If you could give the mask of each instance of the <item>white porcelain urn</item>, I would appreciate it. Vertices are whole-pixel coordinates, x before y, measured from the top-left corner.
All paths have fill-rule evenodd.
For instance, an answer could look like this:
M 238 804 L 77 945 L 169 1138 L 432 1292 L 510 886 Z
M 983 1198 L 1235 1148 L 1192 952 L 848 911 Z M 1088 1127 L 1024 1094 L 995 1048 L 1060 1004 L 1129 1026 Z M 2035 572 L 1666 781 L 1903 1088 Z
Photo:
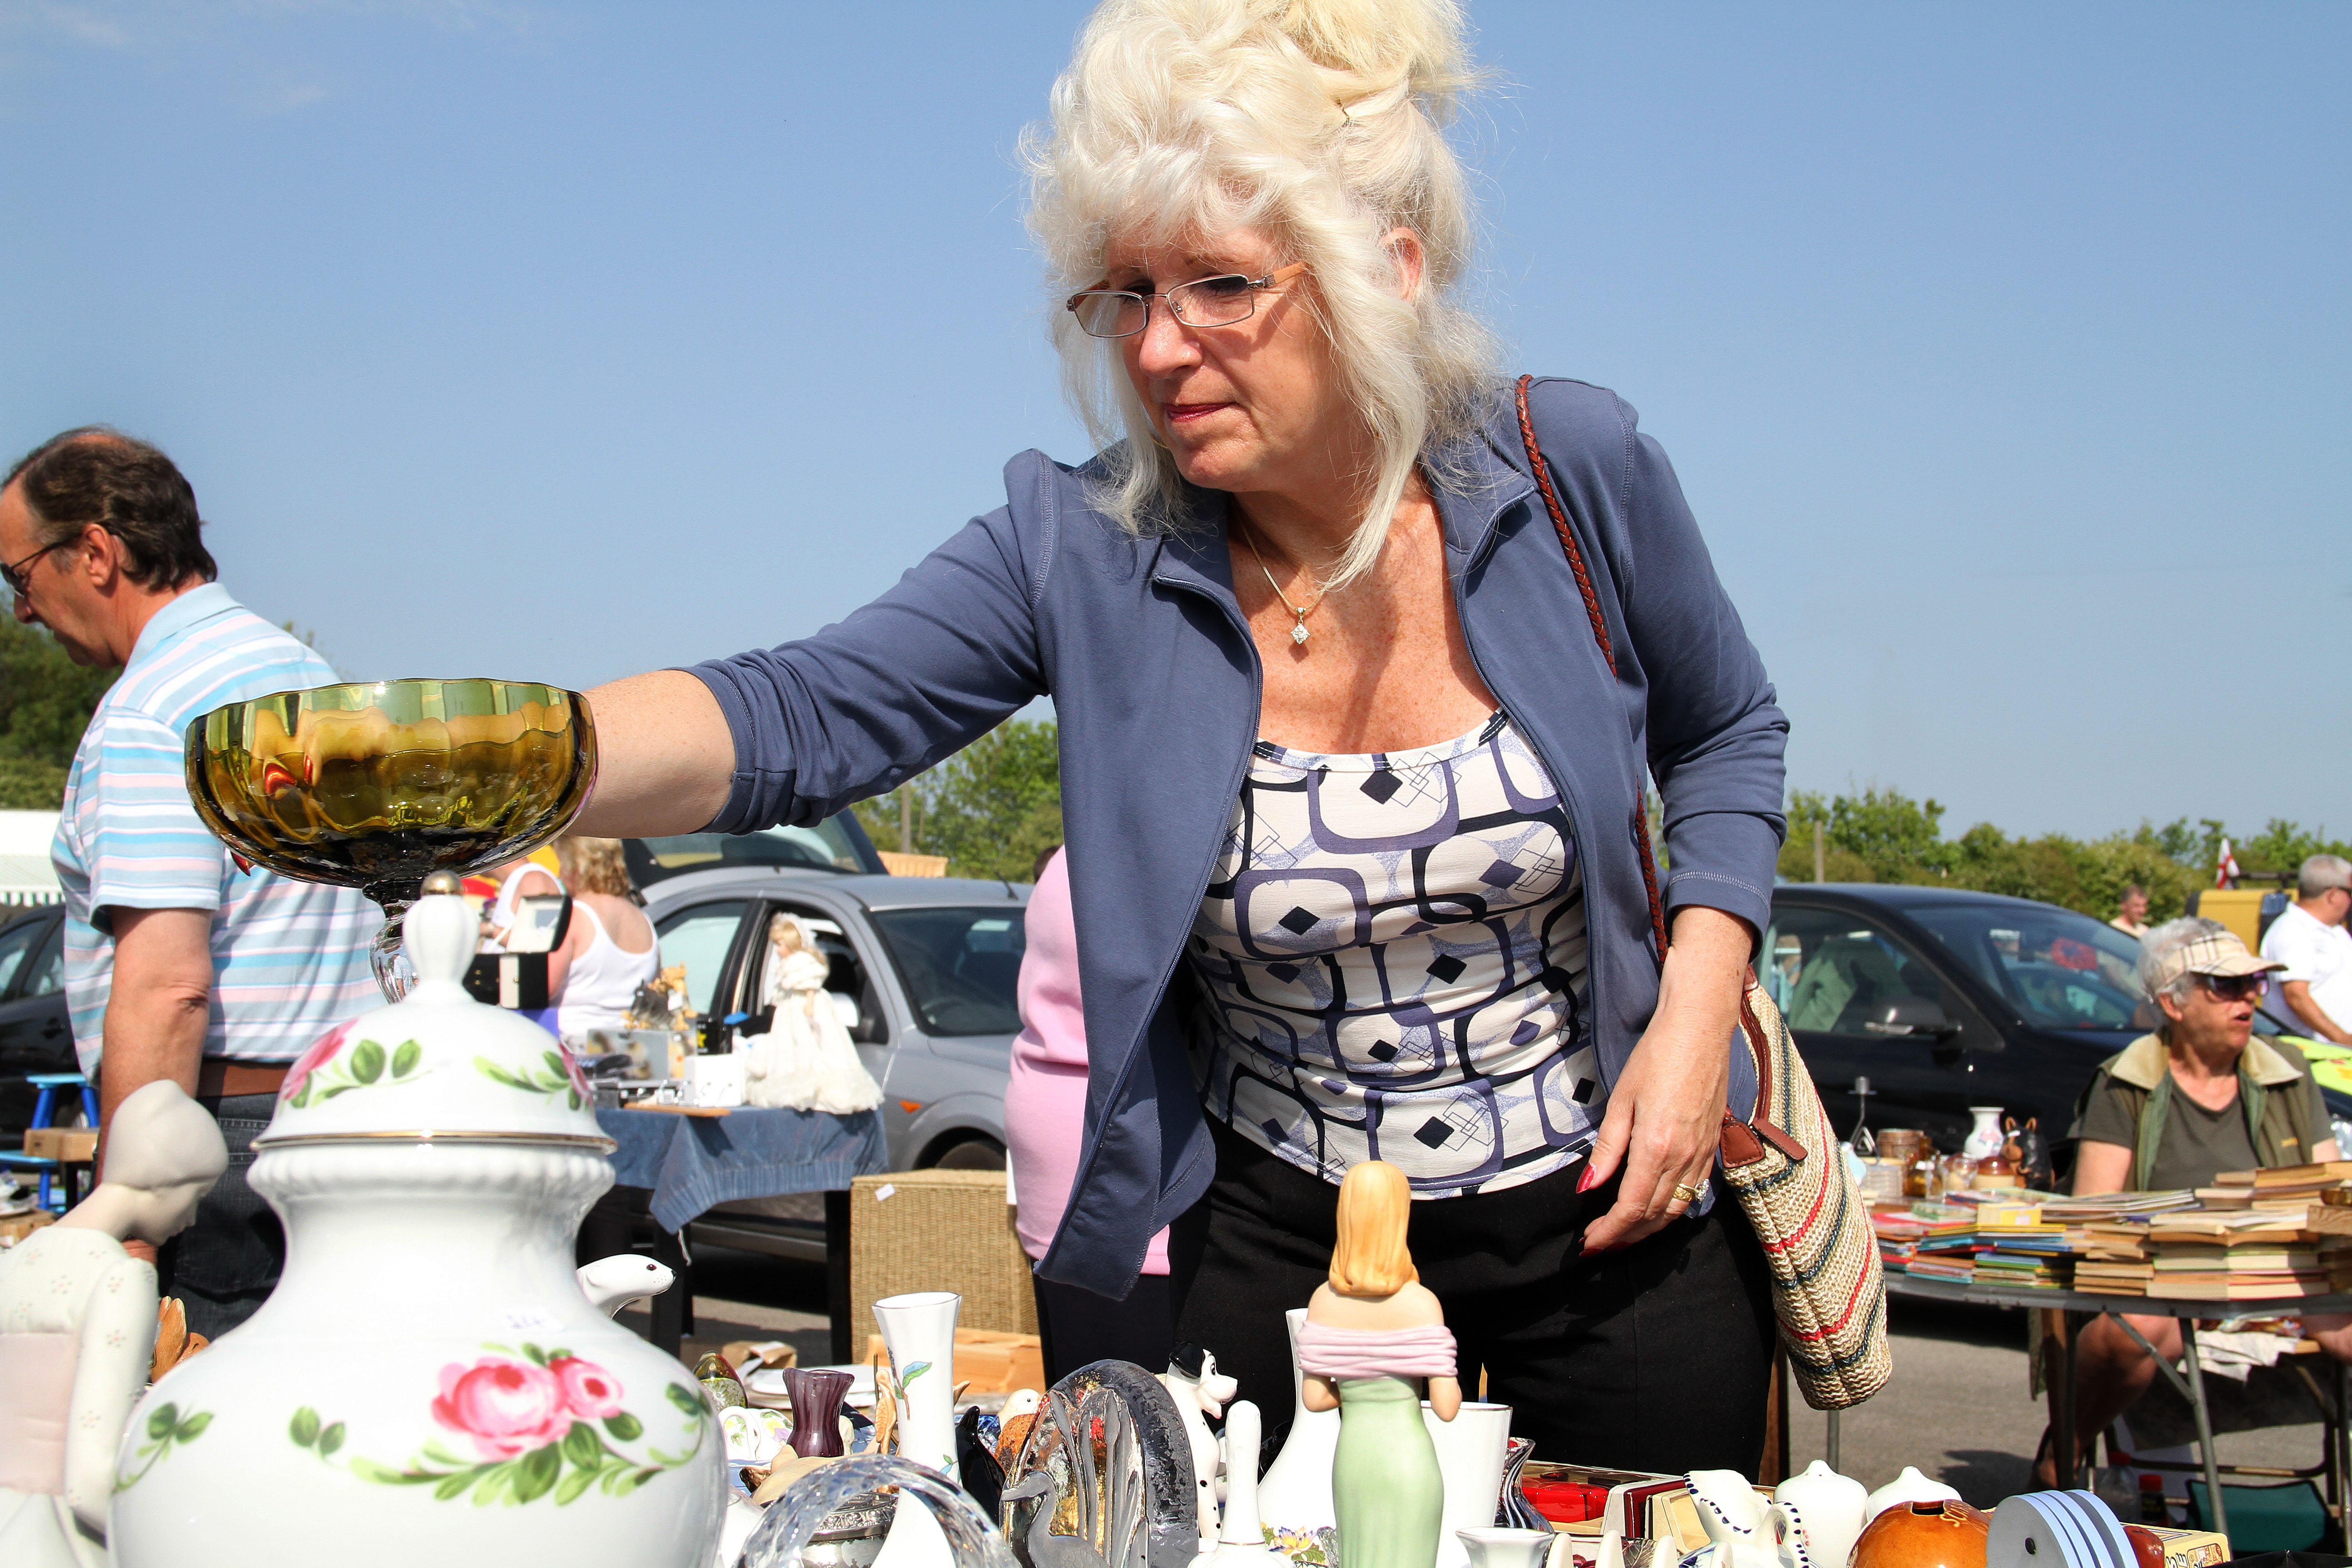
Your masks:
M 613 1180 L 587 1083 L 553 1037 L 521 1017 L 471 1001 L 459 983 L 476 943 L 476 917 L 460 897 L 427 894 L 407 913 L 404 951 L 419 979 L 402 1002 L 365 1014 L 319 1041 L 289 1071 L 249 1179 L 283 1218 L 289 1248 L 282 1281 L 255 1318 L 156 1383 L 131 1415 L 118 1461 L 110 1539 L 121 1568 L 212 1568 L 315 1560 L 347 1568 L 529 1563 L 702 1568 L 712 1561 L 722 1515 L 724 1445 L 688 1371 L 593 1308 L 575 1278 L 572 1247 L 578 1221 Z

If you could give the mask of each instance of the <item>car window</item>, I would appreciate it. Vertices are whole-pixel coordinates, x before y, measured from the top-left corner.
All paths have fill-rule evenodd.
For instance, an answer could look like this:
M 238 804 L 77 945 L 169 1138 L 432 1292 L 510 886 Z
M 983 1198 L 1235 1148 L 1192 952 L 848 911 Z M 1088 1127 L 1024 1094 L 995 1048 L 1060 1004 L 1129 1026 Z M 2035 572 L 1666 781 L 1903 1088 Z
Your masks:
M 824 984 L 827 1004 L 854 1037 L 878 1037 L 857 1033 L 862 1027 L 878 1025 L 879 1002 L 868 984 L 865 968 L 849 936 L 835 920 L 820 910 L 802 906 L 778 905 L 775 911 L 793 915 L 807 928 L 828 968 Z M 742 991 L 740 1005 L 760 1021 L 757 1026 L 770 1026 L 765 1020 L 777 1004 L 777 963 L 774 947 L 762 934 L 747 963 L 753 982 Z
M 61 925 L 52 931 L 49 939 L 42 947 L 25 989 L 26 996 L 40 996 L 63 992 L 65 984 L 62 942 L 63 930 Z
M 7 994 L 18 973 L 25 968 L 31 954 L 34 940 L 45 932 L 46 921 L 31 918 L 0 932 L 0 994 Z
M 1024 910 L 1000 904 L 984 909 L 944 908 L 879 912 L 872 917 L 927 1033 L 937 1037 L 1018 1033 L 1017 980 L 1025 944 Z
M 1792 908 L 1777 910 L 1764 943 L 1769 961 L 1763 981 L 1792 1030 L 1871 1037 L 1864 1023 L 1889 1001 L 1910 995 L 1946 1005 L 1943 984 L 1910 946 L 1865 917 L 1836 910 Z
M 656 926 L 662 967 L 685 966 L 685 993 L 689 1005 L 698 1014 L 708 1014 L 714 990 L 748 906 L 747 900 L 731 900 L 693 905 L 664 918 Z
M 861 853 L 862 840 L 850 824 L 839 816 L 824 819 L 813 827 L 779 826 L 751 834 L 701 833 L 624 840 L 624 850 L 633 883 L 642 889 L 671 876 L 723 867 L 768 866 L 854 873 L 880 872 L 882 866 Z
M 2136 975 L 2139 942 L 2096 920 L 2055 906 L 1958 903 L 1912 909 L 1906 912 L 1930 931 L 1959 962 L 2009 1000 L 2029 1022 L 2049 1028 L 2119 1031 L 2131 1028 L 2144 995 Z

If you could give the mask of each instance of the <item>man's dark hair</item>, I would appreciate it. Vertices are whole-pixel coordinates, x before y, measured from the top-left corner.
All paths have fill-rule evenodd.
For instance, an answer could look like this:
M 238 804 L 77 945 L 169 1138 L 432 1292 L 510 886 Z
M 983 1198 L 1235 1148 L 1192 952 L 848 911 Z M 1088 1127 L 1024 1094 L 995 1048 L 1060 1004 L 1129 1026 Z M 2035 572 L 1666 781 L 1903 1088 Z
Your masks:
M 44 544 L 63 542 L 95 522 L 121 542 L 129 580 L 150 589 L 174 589 L 193 577 L 206 583 L 217 578 L 217 566 L 199 538 L 202 522 L 192 487 L 168 457 L 155 447 L 105 426 L 91 426 L 62 432 L 29 453 L 12 468 L 5 484 L 17 484 Z

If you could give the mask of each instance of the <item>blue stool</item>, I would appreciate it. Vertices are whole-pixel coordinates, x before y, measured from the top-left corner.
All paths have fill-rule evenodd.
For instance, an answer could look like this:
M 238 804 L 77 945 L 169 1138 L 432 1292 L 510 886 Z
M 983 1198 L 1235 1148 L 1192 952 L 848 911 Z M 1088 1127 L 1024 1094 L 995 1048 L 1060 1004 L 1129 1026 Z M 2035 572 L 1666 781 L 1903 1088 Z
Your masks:
M 94 1129 L 100 1122 L 98 1094 L 82 1074 L 28 1074 L 26 1080 L 38 1090 L 30 1128 L 53 1127 L 59 1089 L 79 1087 L 84 1124 Z M 63 1190 L 53 1191 L 53 1181 L 60 1173 L 60 1163 L 51 1157 L 29 1155 L 19 1151 L 0 1152 L 0 1167 L 38 1171 L 39 1180 L 37 1201 L 41 1206 L 62 1211 L 66 1205 Z

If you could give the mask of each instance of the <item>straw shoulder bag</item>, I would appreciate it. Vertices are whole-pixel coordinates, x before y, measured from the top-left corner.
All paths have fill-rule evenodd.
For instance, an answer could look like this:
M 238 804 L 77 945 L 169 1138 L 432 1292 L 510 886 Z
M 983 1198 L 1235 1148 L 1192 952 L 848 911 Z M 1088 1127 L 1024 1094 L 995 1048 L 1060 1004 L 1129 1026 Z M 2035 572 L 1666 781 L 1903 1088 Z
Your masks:
M 1759 1089 L 1753 1118 L 1744 1121 L 1725 1110 L 1718 1149 L 1722 1175 L 1760 1241 L 1772 1274 L 1775 1312 L 1799 1387 L 1812 1408 L 1832 1411 L 1859 1404 L 1881 1389 L 1891 1372 L 1883 1273 L 1869 1215 L 1783 1018 L 1750 969 L 1740 1005 L 1740 1037 L 1752 1054 Z M 1517 387 L 1517 411 L 1530 468 L 1579 587 L 1595 639 L 1612 673 L 1617 668 L 1612 642 L 1585 558 L 1538 442 L 1528 405 L 1532 377 L 1521 376 Z M 1637 802 L 1631 825 L 1643 873 L 1657 956 L 1662 964 L 1668 937 L 1644 808 Z

